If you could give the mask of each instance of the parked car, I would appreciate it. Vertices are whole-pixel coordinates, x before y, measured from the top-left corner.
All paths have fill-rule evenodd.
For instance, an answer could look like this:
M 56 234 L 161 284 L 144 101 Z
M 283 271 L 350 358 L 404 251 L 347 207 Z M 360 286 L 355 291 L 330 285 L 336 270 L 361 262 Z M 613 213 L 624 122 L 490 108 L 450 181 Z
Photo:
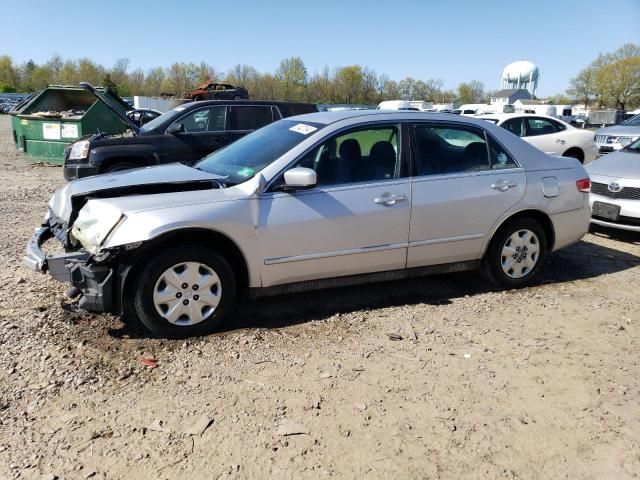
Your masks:
M 592 181 L 592 187 L 590 195 L 590 202 L 592 210 L 591 222 L 598 225 L 631 231 L 640 232 L 640 138 L 633 143 L 622 149 L 602 157 L 593 162 L 586 167 Z
M 138 126 L 142 126 L 163 114 L 163 113 L 157 110 L 149 108 L 142 109 L 137 109 L 131 110 L 127 112 L 127 117 L 134 123 Z
M 82 139 L 70 145 L 65 150 L 63 174 L 68 180 L 144 166 L 175 162 L 191 164 L 212 152 L 231 143 L 252 131 L 282 118 L 303 113 L 318 111 L 314 104 L 265 101 L 245 101 L 206 101 L 183 104 L 159 116 L 140 127 L 116 109 L 112 110 L 118 114 L 134 134 L 130 136 L 97 134 L 89 138 Z M 103 95 L 101 100 L 109 102 Z
M 196 101 L 203 100 L 236 100 L 249 99 L 248 91 L 245 88 L 229 84 L 219 83 L 208 81 L 201 85 L 193 91 L 187 92 L 184 96 L 184 98 Z
M 640 138 L 640 114 L 631 118 L 619 125 L 598 129 L 595 134 L 595 142 L 600 154 L 605 154 L 622 149 Z
M 513 133 L 548 154 L 575 158 L 581 162 L 586 164 L 597 158 L 597 150 L 594 143 L 594 137 L 592 132 L 576 128 L 558 119 L 543 115 L 522 114 L 514 113 L 512 114 L 490 114 L 478 116 L 478 118 L 492 122 Z
M 207 334 L 228 318 L 242 291 L 254 296 L 433 273 L 480 269 L 488 280 L 507 289 L 522 286 L 536 276 L 547 254 L 578 241 L 587 231 L 591 212 L 588 201 L 589 177 L 576 159 L 551 157 L 492 123 L 466 117 L 418 112 L 348 111 L 309 114 L 277 121 L 204 158 L 193 167 L 175 163 L 73 181 L 56 191 L 50 201 L 45 221 L 34 233 L 23 261 L 27 267 L 73 285 L 68 295 L 77 300 L 80 308 L 119 314 L 130 310 L 153 332 L 172 337 Z M 45 255 L 40 246 L 54 236 L 65 246 L 65 254 Z

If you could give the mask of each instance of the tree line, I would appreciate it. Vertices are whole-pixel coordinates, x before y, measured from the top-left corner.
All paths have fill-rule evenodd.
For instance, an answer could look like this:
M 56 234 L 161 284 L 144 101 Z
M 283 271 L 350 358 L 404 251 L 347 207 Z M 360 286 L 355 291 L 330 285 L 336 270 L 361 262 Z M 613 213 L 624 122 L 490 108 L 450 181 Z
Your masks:
M 30 92 L 53 84 L 76 85 L 81 81 L 112 88 L 122 96 L 142 95 L 157 96 L 164 94 L 182 95 L 208 80 L 219 81 L 242 86 L 248 89 L 252 98 L 271 100 L 286 100 L 322 103 L 376 104 L 381 101 L 395 99 L 430 101 L 436 103 L 487 103 L 494 92 L 486 90 L 482 82 L 475 80 L 461 83 L 454 89 L 446 88 L 442 79 L 432 78 L 423 80 L 410 77 L 397 81 L 384 74 L 379 74 L 365 66 L 353 65 L 331 68 L 327 66 L 319 72 L 310 73 L 301 57 L 291 57 L 282 60 L 274 72 L 260 72 L 250 65 L 239 64 L 224 73 L 206 62 L 177 62 L 167 67 L 156 67 L 145 70 L 132 68 L 127 58 L 118 59 L 112 67 L 105 67 L 88 58 L 66 59 L 55 53 L 46 63 L 38 64 L 31 60 L 17 65 L 9 55 L 0 56 L 0 91 Z M 601 54 L 587 67 L 570 80 L 570 87 L 565 93 L 546 98 L 552 103 L 563 104 L 580 103 L 602 107 L 631 108 L 640 104 L 640 45 L 627 43 L 614 52 Z
M 88 58 L 64 59 L 55 53 L 46 63 L 38 64 L 31 60 L 17 65 L 9 55 L 0 56 L 0 92 L 30 92 L 51 85 L 76 85 L 82 81 L 115 89 L 121 96 L 174 94 L 180 96 L 208 80 L 219 81 L 242 86 L 248 89 L 252 98 L 271 100 L 285 100 L 327 103 L 375 104 L 383 100 L 398 99 L 431 101 L 435 103 L 448 103 L 457 99 L 465 103 L 480 103 L 488 100 L 489 94 L 481 82 L 473 80 L 459 85 L 456 90 L 446 89 L 441 79 L 430 79 L 422 80 L 409 77 L 396 81 L 385 74 L 379 74 L 365 66 L 355 65 L 333 68 L 326 67 L 319 72 L 310 73 L 300 57 L 293 57 L 282 60 L 275 72 L 262 73 L 250 65 L 238 64 L 226 72 L 220 71 L 208 63 L 177 62 L 167 67 L 154 67 L 145 71 L 139 68 L 131 69 L 130 61 L 125 58 L 118 59 L 112 67 L 105 67 Z
M 631 43 L 622 46 L 613 52 L 600 54 L 586 67 L 582 70 L 571 80 L 567 95 L 581 103 L 586 107 L 592 105 L 600 108 L 605 107 L 624 109 L 638 107 L 640 103 L 640 45 Z

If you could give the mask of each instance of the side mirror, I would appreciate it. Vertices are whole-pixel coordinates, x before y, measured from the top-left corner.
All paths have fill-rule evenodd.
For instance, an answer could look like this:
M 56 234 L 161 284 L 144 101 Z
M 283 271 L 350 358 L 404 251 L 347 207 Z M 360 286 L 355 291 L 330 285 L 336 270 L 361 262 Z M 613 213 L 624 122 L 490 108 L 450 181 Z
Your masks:
M 315 170 L 308 168 L 300 167 L 296 167 L 289 170 L 284 173 L 284 179 L 285 187 L 292 190 L 310 188 L 316 185 L 317 181 L 317 175 Z
M 181 123 L 177 123 L 179 124 L 173 124 L 168 127 L 166 131 L 167 133 L 172 134 L 177 134 L 185 132 L 185 128 L 183 124 Z

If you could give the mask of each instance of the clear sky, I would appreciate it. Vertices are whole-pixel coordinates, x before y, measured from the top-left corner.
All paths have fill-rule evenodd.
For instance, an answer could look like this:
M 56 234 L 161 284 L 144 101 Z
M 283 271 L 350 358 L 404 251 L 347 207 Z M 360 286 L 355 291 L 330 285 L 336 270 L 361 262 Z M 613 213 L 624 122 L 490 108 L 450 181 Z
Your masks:
M 195 62 L 205 61 L 222 72 L 239 63 L 252 65 L 260 71 L 275 71 L 282 57 L 301 56 L 310 73 L 331 67 L 360 64 L 398 80 L 410 76 L 416 79 L 441 78 L 448 88 L 455 88 L 458 83 L 474 79 L 482 81 L 487 89 L 498 89 L 501 69 L 511 61 L 526 59 L 538 64 L 541 75 L 538 94 L 542 96 L 563 92 L 570 78 L 602 52 L 611 51 L 628 42 L 640 43 L 640 0 L 449 0 L 445 1 L 413 0 L 265 0 L 215 1 L 193 0 L 119 0 L 97 1 L 63 0 L 0 0 L 0 54 L 10 54 L 18 63 L 30 59 L 44 63 L 56 51 L 65 58 L 89 57 L 106 66 L 112 66 L 117 58 L 128 57 L 133 67 L 167 66 L 176 61 Z

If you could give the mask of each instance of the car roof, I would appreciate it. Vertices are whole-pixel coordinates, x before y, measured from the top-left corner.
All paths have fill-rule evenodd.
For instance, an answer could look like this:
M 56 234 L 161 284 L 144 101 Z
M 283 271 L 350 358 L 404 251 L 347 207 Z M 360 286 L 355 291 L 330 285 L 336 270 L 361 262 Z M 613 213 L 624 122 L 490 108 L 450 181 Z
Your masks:
M 531 113 L 523 113 L 497 113 L 493 114 L 491 113 L 483 114 L 479 114 L 475 116 L 475 118 L 484 119 L 494 119 L 499 121 L 503 121 L 511 118 L 524 117 L 536 117 L 554 120 L 554 121 L 563 122 L 557 118 L 550 116 L 541 114 Z
M 200 100 L 181 104 L 180 107 L 189 108 L 194 106 L 221 105 L 263 105 L 267 106 L 276 105 L 276 106 L 283 105 L 314 105 L 316 104 L 297 102 L 271 101 L 265 100 L 249 100 L 246 99 L 242 100 Z
M 327 125 L 346 120 L 353 120 L 353 123 L 360 123 L 377 120 L 381 116 L 385 116 L 384 120 L 411 121 L 430 121 L 464 123 L 479 125 L 483 125 L 487 122 L 481 122 L 471 117 L 465 117 L 458 115 L 449 113 L 416 111 L 410 110 L 373 110 L 366 110 L 329 111 L 314 113 L 310 113 L 288 118 L 287 120 L 292 120 L 322 124 Z

